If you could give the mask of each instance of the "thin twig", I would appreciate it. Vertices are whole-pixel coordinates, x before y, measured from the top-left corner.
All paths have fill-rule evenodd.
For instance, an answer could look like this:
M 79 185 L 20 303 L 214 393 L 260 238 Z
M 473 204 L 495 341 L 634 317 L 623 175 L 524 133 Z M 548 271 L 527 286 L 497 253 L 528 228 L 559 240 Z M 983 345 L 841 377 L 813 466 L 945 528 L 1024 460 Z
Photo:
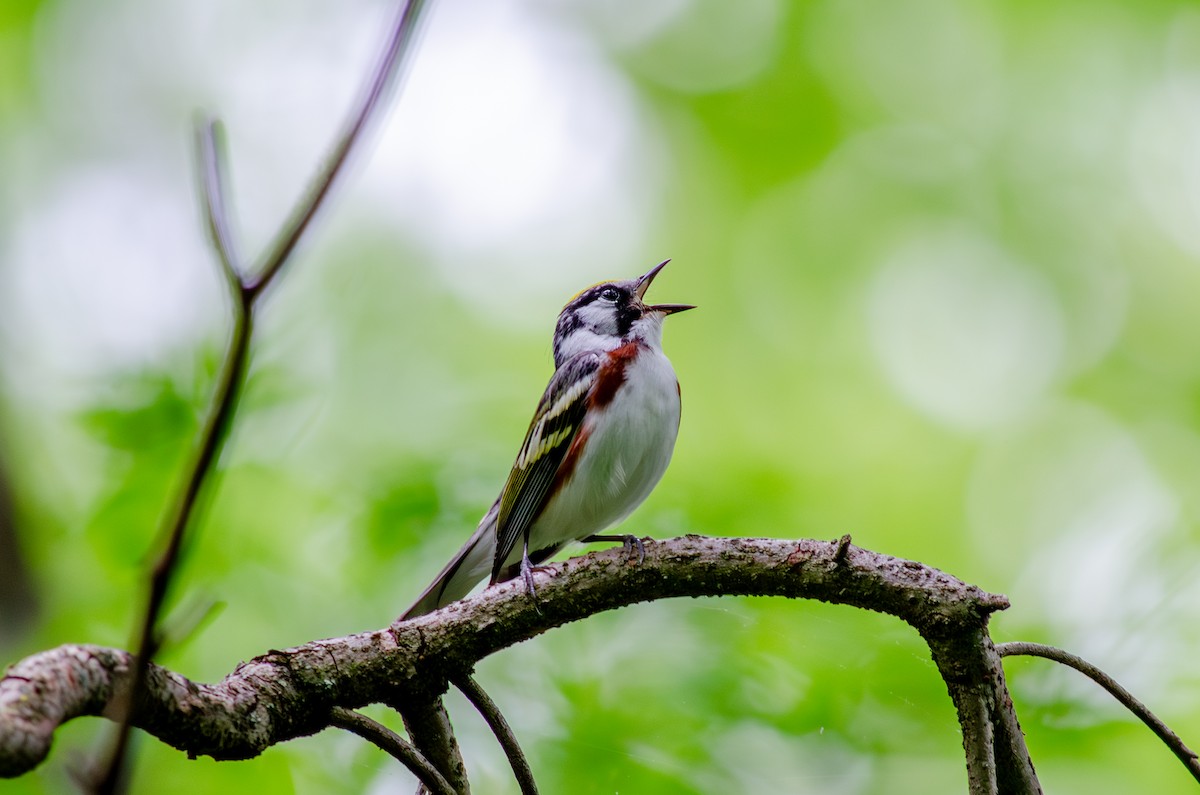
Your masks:
M 408 0 L 395 25 L 384 52 L 358 108 L 351 117 L 339 139 L 307 191 L 301 198 L 257 269 L 257 278 L 246 287 L 251 296 L 255 296 L 269 285 L 292 252 L 325 199 L 358 139 L 372 117 L 384 93 L 393 81 L 406 54 L 411 51 L 418 27 L 429 0 Z
M 96 779 L 94 790 L 100 795 L 108 795 L 123 791 L 125 760 L 136 701 L 144 686 L 147 665 L 157 652 L 158 644 L 156 632 L 159 617 L 184 545 L 185 532 L 203 488 L 221 451 L 242 384 L 251 332 L 250 316 L 241 304 L 235 302 L 233 327 L 227 353 L 218 378 L 207 419 L 201 431 L 197 451 L 161 528 L 159 535 L 162 550 L 153 567 L 136 646 L 138 651 L 130 688 L 124 692 L 121 704 L 114 708 L 121 717 L 103 772 Z
M 441 774 L 418 750 L 414 745 L 378 722 L 360 713 L 341 707 L 332 707 L 330 725 L 350 731 L 367 740 L 389 754 L 407 767 L 430 791 L 439 795 L 455 795 L 454 790 Z
M 1196 780 L 1200 783 L 1200 758 L 1163 722 L 1148 708 L 1114 679 L 1099 668 L 1078 656 L 1052 646 L 1027 642 L 1010 642 L 996 646 L 1001 657 L 1020 656 L 1037 656 L 1054 661 L 1074 669 L 1091 679 L 1109 693 L 1147 725 L 1162 742 L 1168 746 Z
M 41 608 L 41 602 L 21 540 L 22 532 L 25 528 L 21 525 L 13 494 L 12 484 L 5 466 L 7 450 L 0 444 L 0 614 L 6 619 L 0 622 L 0 650 L 6 650 L 9 644 L 15 644 L 34 626 Z
M 194 601 L 178 612 L 183 613 L 174 617 L 174 625 L 164 627 L 159 633 L 162 645 L 177 652 L 199 634 L 219 616 L 227 606 L 226 602 L 209 598 L 200 602 Z
M 228 160 L 225 145 L 224 127 L 218 119 L 207 116 L 196 123 L 196 148 L 206 222 L 211 242 L 229 286 L 236 299 L 245 304 L 248 299 L 244 290 L 244 280 L 241 273 L 242 261 L 238 255 L 230 226 L 229 214 L 225 199 L 225 167 Z
M 371 75 L 369 87 L 310 188 L 301 198 L 263 263 L 257 279 L 250 284 L 242 275 L 245 271 L 236 253 L 224 195 L 224 159 L 223 136 L 218 122 L 209 119 L 200 124 L 196 135 L 201 189 L 209 236 L 233 296 L 233 324 L 229 344 L 194 455 L 160 529 L 157 544 L 162 549 L 152 568 L 146 601 L 136 641 L 136 660 L 129 688 L 113 707 L 119 723 L 102 771 L 94 777 L 93 790 L 100 795 L 123 792 L 129 740 L 137 700 L 145 685 L 147 667 L 158 649 L 157 628 L 158 620 L 182 552 L 187 528 L 222 450 L 245 376 L 256 298 L 280 272 L 329 191 L 361 133 L 376 110 L 386 87 L 391 83 L 404 54 L 412 47 L 415 25 L 428 0 L 409 0 L 401 11 L 385 51 Z
M 453 678 L 452 682 L 477 709 L 493 732 L 508 758 L 522 795 L 537 795 L 538 790 L 533 774 L 526 757 L 508 723 L 493 700 L 470 675 Z
M 446 779 L 455 791 L 469 792 L 470 787 L 463 757 L 441 697 L 431 697 L 426 694 L 415 698 L 396 699 L 390 698 L 384 702 L 401 715 L 410 740 L 424 756 Z M 426 793 L 425 788 L 418 788 L 417 793 Z

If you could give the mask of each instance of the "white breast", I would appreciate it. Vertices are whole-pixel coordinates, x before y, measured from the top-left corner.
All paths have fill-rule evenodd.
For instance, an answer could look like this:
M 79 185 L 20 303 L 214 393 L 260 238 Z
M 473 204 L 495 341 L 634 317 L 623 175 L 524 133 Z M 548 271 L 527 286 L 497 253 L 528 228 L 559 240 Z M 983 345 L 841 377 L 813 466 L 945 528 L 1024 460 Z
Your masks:
M 669 360 L 658 349 L 646 348 L 626 366 L 624 383 L 611 403 L 585 422 L 581 431 L 589 434 L 585 451 L 578 461 L 571 479 L 551 501 L 530 529 L 530 549 L 538 549 L 599 533 L 624 519 L 643 502 L 660 480 L 671 458 L 680 422 L 680 399 L 677 379 Z

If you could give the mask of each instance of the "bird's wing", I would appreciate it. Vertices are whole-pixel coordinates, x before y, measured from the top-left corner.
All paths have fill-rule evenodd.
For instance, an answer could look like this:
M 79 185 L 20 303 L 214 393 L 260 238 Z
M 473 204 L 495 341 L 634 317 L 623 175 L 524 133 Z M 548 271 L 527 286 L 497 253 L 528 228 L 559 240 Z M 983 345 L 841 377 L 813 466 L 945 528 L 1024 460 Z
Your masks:
M 499 504 L 498 499 L 478 525 L 477 529 L 410 608 L 399 619 L 405 620 L 428 613 L 467 595 L 489 572 L 494 554 L 496 520 Z
M 497 542 L 492 571 L 492 582 L 497 581 L 506 560 L 540 513 L 548 498 L 557 473 L 577 435 L 585 414 L 588 395 L 597 379 L 603 355 L 590 352 L 577 355 L 557 369 L 540 401 L 522 446 L 501 495 L 496 532 Z

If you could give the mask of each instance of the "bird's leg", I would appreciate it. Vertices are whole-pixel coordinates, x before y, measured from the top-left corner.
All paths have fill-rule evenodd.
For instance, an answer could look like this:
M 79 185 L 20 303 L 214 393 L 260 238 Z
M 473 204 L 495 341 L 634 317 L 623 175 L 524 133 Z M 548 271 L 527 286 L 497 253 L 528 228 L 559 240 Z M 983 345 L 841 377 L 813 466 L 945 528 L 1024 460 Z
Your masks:
M 632 554 L 636 549 L 637 557 L 637 562 L 639 566 L 644 562 L 645 554 L 644 544 L 640 538 L 631 534 L 613 535 L 593 534 L 581 539 L 583 543 L 602 542 L 610 542 L 621 541 L 623 545 L 623 549 L 628 558 L 632 558 Z
M 520 574 L 523 580 L 527 594 L 536 601 L 536 594 L 533 579 L 533 567 L 529 556 L 528 537 L 525 537 L 522 556 L 520 564 Z
M 538 563 L 549 558 L 557 551 L 557 546 L 534 552 L 531 559 L 528 543 L 528 537 L 524 542 L 522 558 L 519 564 L 519 573 L 522 579 L 527 593 L 535 602 L 535 608 L 537 600 L 533 579 L 534 572 L 554 572 L 554 568 L 550 566 L 537 565 L 532 561 L 536 559 Z M 510 574 L 505 578 L 510 578 L 515 575 Z

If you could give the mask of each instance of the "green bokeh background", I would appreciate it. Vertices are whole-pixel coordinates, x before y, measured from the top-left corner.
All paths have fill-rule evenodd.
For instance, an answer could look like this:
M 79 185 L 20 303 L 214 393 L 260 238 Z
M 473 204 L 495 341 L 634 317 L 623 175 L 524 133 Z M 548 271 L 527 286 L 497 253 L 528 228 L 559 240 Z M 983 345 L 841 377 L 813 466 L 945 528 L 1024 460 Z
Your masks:
M 712 1 L 494 3 L 440 0 L 401 98 L 266 304 L 256 335 L 249 386 L 215 490 L 179 576 L 167 625 L 181 632 L 213 601 L 222 609 L 160 660 L 191 678 L 211 682 L 262 651 L 379 627 L 399 613 L 466 536 L 501 484 L 551 366 L 549 335 L 563 300 L 588 282 L 635 275 L 672 256 L 651 297 L 702 307 L 668 323 L 666 346 L 683 383 L 684 417 L 674 462 L 658 489 L 625 526 L 634 533 L 837 538 L 936 566 L 1014 601 L 992 624 L 995 638 L 1045 641 L 1085 655 L 1127 684 L 1194 746 L 1200 742 L 1200 553 L 1200 11 L 1192 2 Z M 41 608 L 31 629 L 4 615 L 4 662 L 64 642 L 128 645 L 149 543 L 208 396 L 224 333 L 220 289 L 191 194 L 188 134 L 194 109 L 212 108 L 229 121 L 239 233 L 257 251 L 318 159 L 379 43 L 392 9 L 382 2 L 155 3 L 150 0 L 6 0 L 0 17 L 0 439 Z M 919 638 L 896 620 L 841 608 L 760 598 L 644 604 L 559 630 L 483 662 L 477 673 L 519 733 L 545 793 L 963 793 L 966 788 L 952 704 Z M 1072 673 L 1022 658 L 1006 666 L 1041 781 L 1053 793 L 1194 792 L 1195 782 L 1141 725 Z M 135 791 L 366 793 L 412 792 L 409 776 L 358 738 L 328 731 L 237 764 L 196 760 L 144 738 L 138 743 Z M 477 716 L 454 694 L 449 704 L 478 793 L 516 792 L 502 757 Z M 67 792 L 69 768 L 98 745 L 105 722 L 81 719 L 61 730 L 50 761 L 3 792 Z

